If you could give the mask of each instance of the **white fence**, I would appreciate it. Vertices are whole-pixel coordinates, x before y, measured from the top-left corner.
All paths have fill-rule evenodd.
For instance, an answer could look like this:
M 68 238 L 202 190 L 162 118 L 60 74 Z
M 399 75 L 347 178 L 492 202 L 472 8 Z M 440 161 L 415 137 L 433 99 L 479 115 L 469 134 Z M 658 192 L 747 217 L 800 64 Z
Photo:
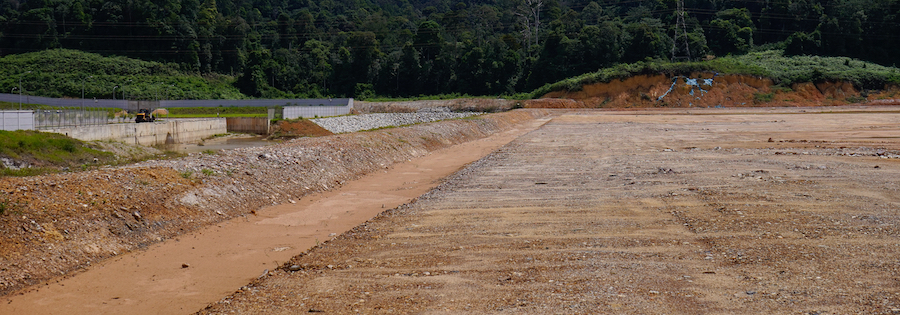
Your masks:
M 0 130 L 12 131 L 19 130 L 31 130 L 35 129 L 34 111 L 29 110 L 8 110 L 6 111 L 0 111 Z
M 101 111 L 93 110 L 89 111 L 73 110 L 35 110 L 34 121 L 35 129 L 55 128 L 68 126 L 91 125 L 97 125 L 109 123 L 108 115 L 106 111 Z
M 265 99 L 243 100 L 166 100 L 158 101 L 67 99 L 52 98 L 22 95 L 22 104 L 38 104 L 59 107 L 80 108 L 61 110 L 16 110 L 0 111 L 0 130 L 16 130 L 53 129 L 73 126 L 96 125 L 126 121 L 119 119 L 111 122 L 106 111 L 99 110 L 95 108 L 117 108 L 134 110 L 142 108 L 217 107 L 235 107 L 239 106 L 260 107 L 283 107 L 283 118 L 288 119 L 336 116 L 351 114 L 353 107 L 353 98 L 319 99 Z M 0 93 L 0 101 L 15 103 L 19 101 L 21 95 Z
M 45 129 L 72 126 L 97 125 L 106 124 L 110 122 L 106 111 L 54 110 L 4 110 L 0 112 L 0 130 L 14 131 L 17 130 L 28 130 Z
M 0 101 L 15 103 L 32 104 L 37 104 L 58 107 L 82 107 L 119 108 L 124 109 L 151 108 L 212 107 L 264 107 L 287 106 L 319 106 L 352 107 L 353 98 L 312 99 L 258 99 L 236 100 L 160 100 L 156 101 L 140 100 L 81 99 L 59 98 L 53 98 L 25 95 L 0 93 Z
M 285 119 L 308 118 L 345 115 L 349 114 L 353 108 L 353 102 L 351 98 L 347 105 L 341 106 L 287 106 L 283 107 L 283 118 Z
M 309 106 L 316 107 L 320 106 L 333 107 L 352 107 L 353 102 L 353 98 L 336 98 L 334 99 L 260 99 L 238 100 L 163 100 L 159 101 L 159 107 L 166 108 L 201 107 L 265 107 L 286 106 Z
M 116 108 L 127 109 L 128 101 L 124 100 L 96 99 L 79 99 L 53 98 L 34 96 L 24 95 L 14 94 L 10 94 L 0 93 L 0 101 L 15 103 L 20 103 L 20 98 L 22 104 L 38 104 L 57 107 L 78 107 L 76 108 L 87 107 Z

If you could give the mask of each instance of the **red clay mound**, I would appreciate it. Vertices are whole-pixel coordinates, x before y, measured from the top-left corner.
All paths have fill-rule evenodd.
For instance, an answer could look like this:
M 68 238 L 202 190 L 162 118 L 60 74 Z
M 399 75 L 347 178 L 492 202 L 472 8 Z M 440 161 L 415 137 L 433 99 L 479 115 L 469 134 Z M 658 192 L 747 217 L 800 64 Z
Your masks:
M 586 84 L 580 91 L 557 91 L 545 95 L 543 99 L 525 103 L 525 107 L 536 108 L 607 108 L 706 107 L 787 106 L 820 106 L 843 105 L 863 101 L 860 92 L 849 82 L 829 82 L 796 84 L 790 89 L 773 89 L 773 83 L 770 79 L 740 75 L 715 75 L 711 73 L 695 73 L 685 77 L 674 77 L 663 75 L 641 75 L 606 83 Z
M 312 137 L 332 135 L 333 133 L 325 129 L 309 120 L 301 119 L 302 120 L 290 121 L 279 121 L 273 126 L 271 138 L 285 138 L 308 137 Z

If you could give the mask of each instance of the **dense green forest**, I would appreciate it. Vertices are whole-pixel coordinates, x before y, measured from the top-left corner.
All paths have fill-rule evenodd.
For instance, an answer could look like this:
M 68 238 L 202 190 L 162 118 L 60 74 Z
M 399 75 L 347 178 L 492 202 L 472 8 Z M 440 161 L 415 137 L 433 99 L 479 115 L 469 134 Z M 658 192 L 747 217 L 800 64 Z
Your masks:
M 586 0 L 320 0 L 273 1 L 269 0 L 112 0 L 7 0 L 0 2 L 0 56 L 60 48 L 137 58 L 166 65 L 162 70 L 208 76 L 224 75 L 236 78 L 233 83 L 242 93 L 256 98 L 346 96 L 365 98 L 377 95 L 399 97 L 453 93 L 476 95 L 497 95 L 531 91 L 546 84 L 623 63 L 672 58 L 674 43 L 687 43 L 688 49 L 677 49 L 674 56 L 698 60 L 715 56 L 736 55 L 779 48 L 789 55 L 846 56 L 893 66 L 900 43 L 900 0 L 755 0 L 751 1 L 685 0 L 684 28 L 677 28 L 677 0 L 590 1 Z

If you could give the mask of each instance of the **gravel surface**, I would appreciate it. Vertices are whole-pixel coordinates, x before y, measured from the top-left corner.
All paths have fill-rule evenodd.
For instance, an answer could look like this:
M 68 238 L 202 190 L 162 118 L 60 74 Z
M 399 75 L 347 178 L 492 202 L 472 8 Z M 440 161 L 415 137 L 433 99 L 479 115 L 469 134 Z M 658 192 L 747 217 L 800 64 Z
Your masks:
M 473 119 L 448 121 L 387 130 L 292 140 L 278 145 L 196 154 L 180 159 L 147 161 L 128 166 L 90 171 L 20 178 L 0 177 L 0 231 L 0 290 L 3 294 L 87 267 L 99 261 L 171 238 L 206 225 L 249 214 L 265 206 L 290 202 L 310 193 L 326 190 L 361 176 L 457 143 L 479 139 L 549 113 L 541 110 L 522 110 L 488 115 Z
M 381 113 L 354 115 L 324 118 L 310 119 L 315 123 L 333 133 L 346 133 L 390 127 L 403 126 L 436 121 L 469 117 L 484 114 L 481 112 L 451 112 L 448 108 L 424 108 L 414 113 Z

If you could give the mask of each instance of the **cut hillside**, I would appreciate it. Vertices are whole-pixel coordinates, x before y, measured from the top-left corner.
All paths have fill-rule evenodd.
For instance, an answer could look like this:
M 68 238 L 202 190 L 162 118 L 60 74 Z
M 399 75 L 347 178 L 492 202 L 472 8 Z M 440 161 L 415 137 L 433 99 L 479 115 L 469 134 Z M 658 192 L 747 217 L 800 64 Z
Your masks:
M 533 95 L 540 99 L 526 102 L 525 106 L 533 108 L 643 108 L 666 107 L 821 106 L 841 105 L 871 101 L 881 104 L 893 104 L 892 98 L 897 94 L 900 81 L 900 69 L 882 66 L 848 58 L 838 57 L 796 56 L 786 57 L 779 51 L 767 51 L 740 56 L 720 58 L 708 61 L 679 63 L 655 62 L 641 62 L 604 69 L 594 73 L 569 79 L 545 86 L 535 91 Z M 574 102 L 556 101 L 546 99 L 570 99 Z
M 774 85 L 771 79 L 742 75 L 730 75 L 718 76 L 708 73 L 695 73 L 688 76 L 640 75 L 605 83 L 596 83 L 583 86 L 580 91 L 557 91 L 546 94 L 543 99 L 527 101 L 525 106 L 531 108 L 627 108 L 682 107 L 748 107 L 771 106 L 830 106 L 856 103 L 867 100 L 853 84 L 846 82 L 796 83 L 790 88 L 782 88 Z M 889 94 L 881 92 L 878 96 Z M 553 99 L 572 99 L 567 101 Z
M 268 139 L 286 139 L 302 137 L 313 137 L 333 135 L 333 133 L 309 120 L 305 119 L 299 119 L 297 120 L 287 120 L 279 121 L 272 126 L 271 133 Z

